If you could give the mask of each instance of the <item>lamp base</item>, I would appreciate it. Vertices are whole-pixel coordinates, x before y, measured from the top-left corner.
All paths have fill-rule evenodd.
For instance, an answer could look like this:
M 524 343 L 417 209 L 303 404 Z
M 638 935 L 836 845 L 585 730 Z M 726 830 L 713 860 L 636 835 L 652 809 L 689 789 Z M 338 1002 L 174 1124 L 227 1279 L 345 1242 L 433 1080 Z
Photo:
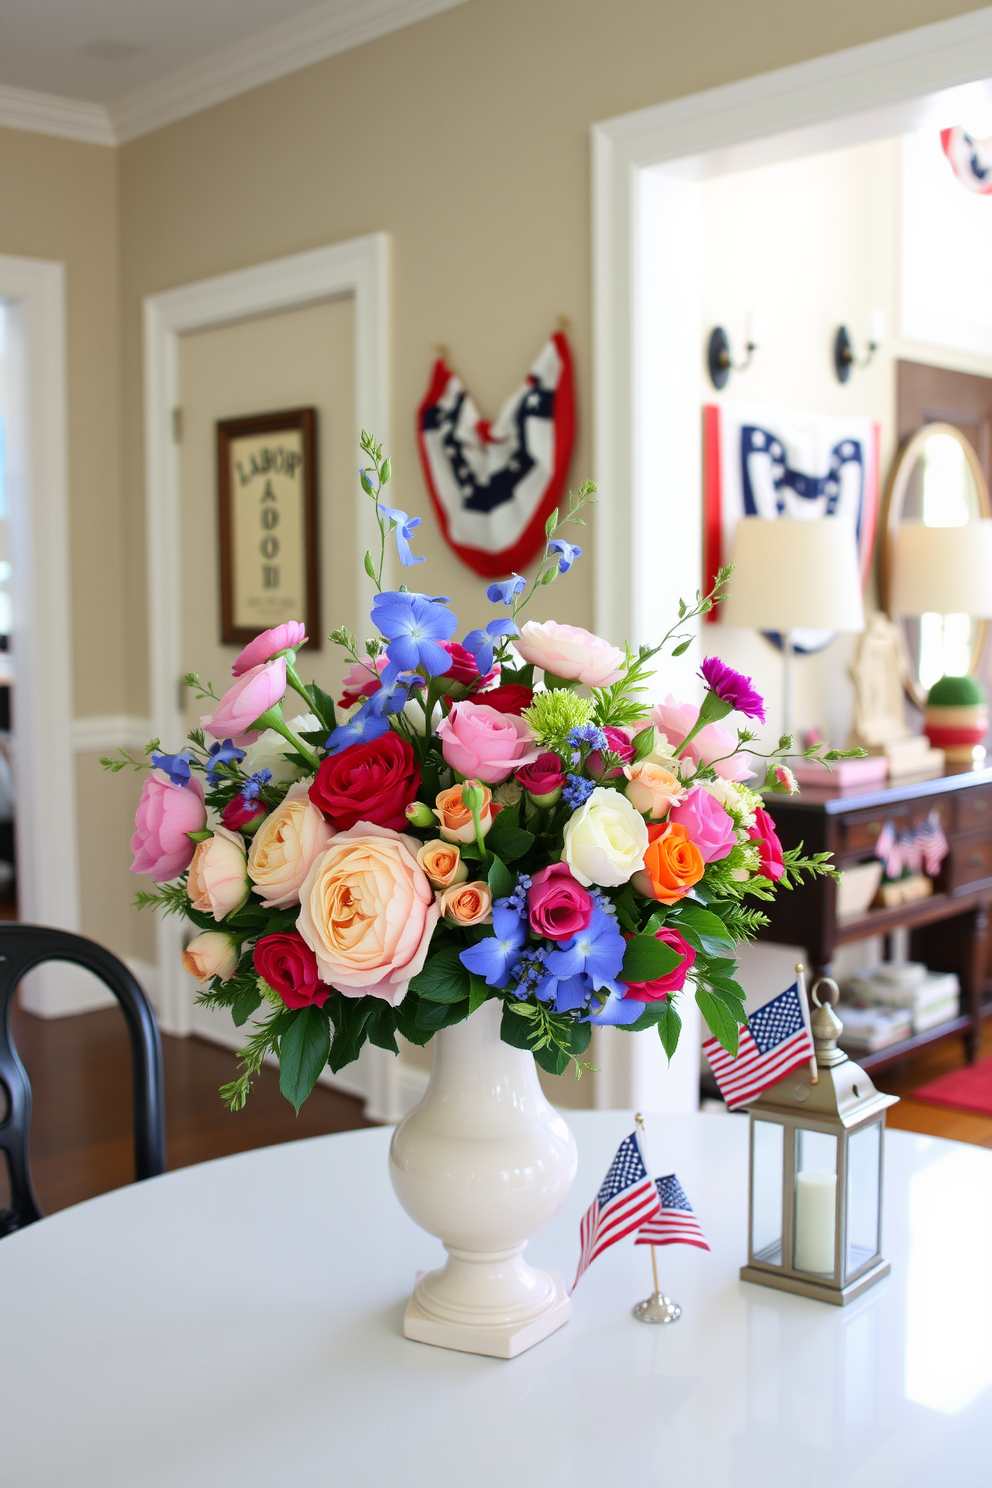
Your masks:
M 782 1290 L 838 1306 L 843 1306 L 857 1298 L 890 1273 L 891 1267 L 888 1261 L 880 1260 L 875 1265 L 842 1288 L 835 1287 L 774 1269 L 748 1265 L 743 1266 L 740 1271 L 741 1280 Z

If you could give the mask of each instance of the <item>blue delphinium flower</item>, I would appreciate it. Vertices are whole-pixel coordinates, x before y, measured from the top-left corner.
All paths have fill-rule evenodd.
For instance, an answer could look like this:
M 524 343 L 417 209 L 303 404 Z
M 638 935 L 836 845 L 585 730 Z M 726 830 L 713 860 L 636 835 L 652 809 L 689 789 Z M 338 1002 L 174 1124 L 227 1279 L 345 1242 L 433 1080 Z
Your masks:
M 507 618 L 490 622 L 484 630 L 473 630 L 466 635 L 462 644 L 475 658 L 480 675 L 484 676 L 492 669 L 495 637 L 520 634 L 515 622 Z
M 494 904 L 493 915 L 494 935 L 486 937 L 459 953 L 462 964 L 470 971 L 483 977 L 489 986 L 501 988 L 506 986 L 520 960 L 520 951 L 527 938 L 527 924 L 511 909 Z
M 358 710 L 348 722 L 335 728 L 326 741 L 325 748 L 329 754 L 337 754 L 359 743 L 372 741 L 389 732 L 390 726 L 388 718 L 375 712 L 371 706 L 371 697 Z
M 562 798 L 566 805 L 574 809 L 584 804 L 595 788 L 595 783 L 585 777 L 569 774 L 566 778 L 566 783 L 562 793 Z
M 604 1001 L 598 1005 L 595 997 L 588 1012 L 580 1021 L 587 1022 L 599 1026 L 622 1026 L 636 1022 L 645 1010 L 645 1004 L 621 995 L 625 989 L 621 983 L 621 992 L 610 989 Z
M 213 743 L 210 747 L 208 752 L 214 767 L 208 771 L 206 778 L 209 785 L 215 788 L 225 777 L 216 772 L 216 766 L 225 763 L 238 763 L 245 758 L 245 751 L 234 747 L 231 738 Z
M 404 672 L 394 662 L 389 662 L 380 675 L 380 687 L 367 698 L 368 711 L 378 717 L 401 712 L 409 699 L 411 689 L 425 686 L 424 680 L 418 673 Z
M 246 805 L 257 799 L 263 786 L 272 778 L 272 772 L 266 768 L 252 774 L 242 787 L 240 794 Z
M 548 551 L 559 553 L 558 571 L 562 574 L 567 573 L 575 560 L 582 555 L 582 548 L 572 544 L 561 538 L 556 538 L 548 543 Z
M 526 579 L 518 574 L 514 573 L 511 578 L 491 584 L 487 589 L 487 598 L 494 603 L 512 604 L 514 599 L 521 593 L 526 586 Z
M 622 985 L 615 980 L 621 968 L 626 947 L 616 922 L 597 908 L 593 913 L 588 926 L 549 954 L 546 967 L 552 975 L 562 979 L 584 974 L 589 977 L 595 989 L 607 988 L 622 995 Z
M 167 773 L 171 782 L 175 786 L 185 786 L 189 784 L 191 776 L 190 761 L 190 754 L 187 750 L 178 754 L 170 755 L 159 753 L 152 754 L 151 762 L 154 767 Z
M 421 517 L 410 518 L 403 510 L 388 507 L 380 503 L 377 508 L 380 516 L 395 524 L 394 531 L 400 561 L 405 566 L 413 566 L 427 561 L 424 556 L 418 557 L 413 555 L 409 546 L 409 541 L 414 531 L 421 523 Z
M 372 611 L 372 620 L 387 640 L 386 652 L 389 660 L 405 671 L 412 671 L 422 666 L 429 676 L 441 676 L 451 665 L 450 654 L 438 643 L 451 638 L 457 626 L 457 618 L 444 605 L 429 597 L 400 591 L 386 591 L 375 596 Z

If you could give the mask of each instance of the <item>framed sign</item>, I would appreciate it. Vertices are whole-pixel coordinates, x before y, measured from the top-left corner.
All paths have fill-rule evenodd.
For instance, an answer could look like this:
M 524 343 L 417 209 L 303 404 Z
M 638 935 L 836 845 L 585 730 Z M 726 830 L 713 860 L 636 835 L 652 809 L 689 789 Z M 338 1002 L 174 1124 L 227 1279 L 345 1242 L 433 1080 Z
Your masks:
M 221 421 L 217 425 L 221 615 L 221 642 L 241 647 L 263 631 L 294 618 L 305 622 L 311 648 L 320 649 L 316 409 L 304 408 Z

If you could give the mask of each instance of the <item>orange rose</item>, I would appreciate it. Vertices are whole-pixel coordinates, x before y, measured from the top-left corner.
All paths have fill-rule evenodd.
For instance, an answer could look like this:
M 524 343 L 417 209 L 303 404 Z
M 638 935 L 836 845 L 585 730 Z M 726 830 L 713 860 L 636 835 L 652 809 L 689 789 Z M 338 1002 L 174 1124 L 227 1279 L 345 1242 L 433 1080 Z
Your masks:
M 491 923 L 492 919 L 492 901 L 490 889 L 485 882 L 478 881 L 456 885 L 445 890 L 436 901 L 441 913 L 448 922 L 460 926 L 468 926 Z
M 468 879 L 468 865 L 462 861 L 460 851 L 457 845 L 436 839 L 422 845 L 417 852 L 417 862 L 426 874 L 432 885 L 437 889 L 447 889 Z
M 633 882 L 637 892 L 666 904 L 673 904 L 686 895 L 689 891 L 704 875 L 705 867 L 699 850 L 689 838 L 686 828 L 677 823 L 659 824 L 648 823 L 649 844 L 644 855 L 644 872 L 634 873 Z
M 475 840 L 475 830 L 471 811 L 463 804 L 462 793 L 463 786 L 459 784 L 439 793 L 436 799 L 435 815 L 439 818 L 441 837 L 450 842 L 471 842 Z M 487 786 L 479 784 L 483 797 L 483 803 L 479 813 L 481 831 L 483 836 L 488 834 L 495 816 L 503 807 L 493 804 L 492 793 Z

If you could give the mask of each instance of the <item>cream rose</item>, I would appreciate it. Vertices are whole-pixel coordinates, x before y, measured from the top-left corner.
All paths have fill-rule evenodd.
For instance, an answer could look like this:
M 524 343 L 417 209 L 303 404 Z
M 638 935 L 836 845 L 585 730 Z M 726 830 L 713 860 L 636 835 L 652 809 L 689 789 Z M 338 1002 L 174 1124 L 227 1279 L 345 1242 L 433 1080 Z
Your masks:
M 584 886 L 616 887 L 625 883 L 644 866 L 644 853 L 648 845 L 648 832 L 644 820 L 631 803 L 617 791 L 606 787 L 596 787 L 587 800 L 572 816 L 565 827 L 562 860 L 567 863 L 574 877 Z
M 684 798 L 686 792 L 681 782 L 675 774 L 659 765 L 644 760 L 625 767 L 623 772 L 627 779 L 625 790 L 626 797 L 639 813 L 649 816 L 653 820 L 662 820 L 671 808 Z
M 323 851 L 335 834 L 321 812 L 310 800 L 306 784 L 298 783 L 289 789 L 282 803 L 266 817 L 253 838 L 248 859 L 248 873 L 253 882 L 253 891 L 260 896 L 266 908 L 286 908 L 298 902 L 302 885 L 316 857 Z
M 207 983 L 214 977 L 219 977 L 221 981 L 228 981 L 236 970 L 239 959 L 238 943 L 222 931 L 203 931 L 190 941 L 182 955 L 184 969 L 203 983 Z
M 492 923 L 492 897 L 488 885 L 480 880 L 476 882 L 457 884 L 447 889 L 438 897 L 438 907 L 442 916 L 451 924 L 463 927 Z
M 513 644 L 523 660 L 565 679 L 576 680 L 590 687 L 608 687 L 622 676 L 625 663 L 625 652 L 582 628 L 550 621 L 544 623 L 531 621 L 524 624 L 518 637 Z
M 244 840 L 241 835 L 221 826 L 215 829 L 212 836 L 197 844 L 189 870 L 188 891 L 193 908 L 203 913 L 212 913 L 215 920 L 220 921 L 241 906 L 247 899 L 250 887 L 246 869 L 246 854 Z
M 417 862 L 426 874 L 435 888 L 447 889 L 468 879 L 468 865 L 461 859 L 460 849 L 455 843 L 435 839 L 420 846 L 417 852 Z
M 375 996 L 395 1006 L 404 998 L 410 979 L 422 969 L 439 912 L 430 883 L 417 861 L 418 840 L 369 822 L 361 822 L 337 835 L 314 862 L 301 889 L 297 929 L 316 956 L 320 978 L 348 997 Z

